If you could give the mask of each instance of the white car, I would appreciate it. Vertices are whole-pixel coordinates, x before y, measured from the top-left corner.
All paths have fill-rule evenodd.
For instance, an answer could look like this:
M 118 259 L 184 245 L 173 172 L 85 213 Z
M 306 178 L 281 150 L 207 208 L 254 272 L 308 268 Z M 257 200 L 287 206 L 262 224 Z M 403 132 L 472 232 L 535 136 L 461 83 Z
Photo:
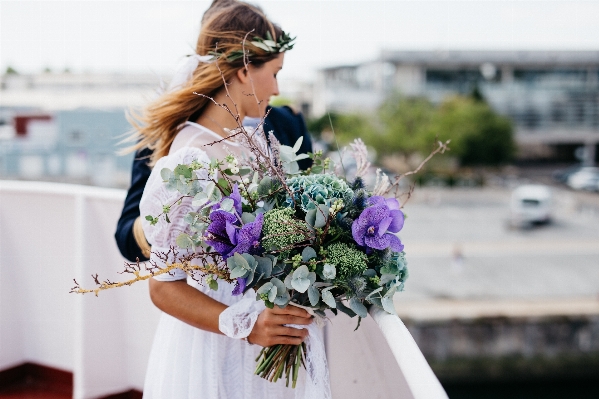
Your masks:
M 540 185 L 522 185 L 512 192 L 510 208 L 510 217 L 512 226 L 522 227 L 527 225 L 549 223 L 551 219 L 552 193 L 548 186 Z
M 569 176 L 567 180 L 567 185 L 573 189 L 580 190 L 599 191 L 599 168 L 595 167 L 583 167 L 577 172 Z

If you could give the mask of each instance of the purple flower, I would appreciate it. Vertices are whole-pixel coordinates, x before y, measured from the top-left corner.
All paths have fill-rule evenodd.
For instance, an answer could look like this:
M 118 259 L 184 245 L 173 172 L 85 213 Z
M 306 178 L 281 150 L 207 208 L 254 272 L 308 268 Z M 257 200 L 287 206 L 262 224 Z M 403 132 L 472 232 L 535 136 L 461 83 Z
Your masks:
M 261 212 L 253 222 L 247 223 L 240 229 L 236 230 L 234 239 L 230 241 L 236 245 L 231 252 L 232 255 L 236 252 L 241 253 L 259 254 L 261 252 L 260 237 L 262 230 L 263 220 L 264 216 Z
M 236 252 L 240 253 L 260 254 L 262 250 L 260 243 L 260 238 L 263 222 L 263 214 L 259 214 L 254 221 L 239 227 L 240 222 L 236 215 L 218 209 L 210 214 L 211 223 L 208 227 L 206 232 L 207 238 L 206 243 L 212 246 L 226 260 Z
M 237 278 L 236 286 L 234 288 L 232 292 L 232 295 L 235 296 L 241 295 L 245 289 L 246 285 L 246 281 L 245 278 Z
M 242 201 L 240 193 L 238 189 L 238 185 L 234 184 L 231 194 L 228 196 L 223 198 L 221 201 L 225 199 L 229 199 L 233 200 L 234 204 L 234 208 L 237 214 L 237 215 L 241 216 L 242 212 Z M 216 203 L 212 208 L 214 210 L 219 210 L 220 208 L 220 203 Z
M 354 239 L 359 245 L 381 250 L 391 247 L 392 251 L 401 252 L 404 247 L 398 237 L 393 234 L 398 232 L 402 229 L 404 221 L 404 216 L 399 207 L 399 202 L 395 199 L 386 199 L 380 196 L 374 196 L 369 199 L 369 205 L 352 224 L 352 234 Z
M 235 215 L 228 212 L 220 210 L 215 210 L 210 215 L 211 222 L 206 231 L 206 237 L 207 235 L 206 243 L 212 246 L 220 254 L 226 259 L 230 256 L 231 251 L 236 246 L 231 241 L 228 226 L 238 221 Z

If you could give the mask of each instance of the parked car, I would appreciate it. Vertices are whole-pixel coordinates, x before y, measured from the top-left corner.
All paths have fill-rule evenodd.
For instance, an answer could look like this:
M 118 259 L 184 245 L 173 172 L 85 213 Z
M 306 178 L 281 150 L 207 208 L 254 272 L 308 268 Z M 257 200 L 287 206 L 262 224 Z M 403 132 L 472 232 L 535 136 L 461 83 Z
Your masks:
M 584 167 L 577 172 L 569 176 L 567 180 L 567 185 L 573 189 L 580 190 L 599 191 L 599 168 L 595 167 Z
M 553 171 L 552 176 L 553 180 L 560 183 L 567 183 L 568 178 L 573 174 L 578 172 L 584 167 L 580 164 L 576 164 L 578 165 L 571 166 L 567 168 Z
M 542 185 L 522 185 L 514 190 L 512 193 L 510 207 L 510 222 L 513 227 L 523 227 L 535 224 L 540 224 L 549 223 L 551 220 L 552 193 L 549 187 Z

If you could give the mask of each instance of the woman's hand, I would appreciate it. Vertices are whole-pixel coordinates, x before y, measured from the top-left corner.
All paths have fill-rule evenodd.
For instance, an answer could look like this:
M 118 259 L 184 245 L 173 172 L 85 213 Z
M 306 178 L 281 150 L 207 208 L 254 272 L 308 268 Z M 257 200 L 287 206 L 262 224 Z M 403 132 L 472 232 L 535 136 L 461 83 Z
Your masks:
M 309 325 L 313 321 L 312 317 L 306 310 L 290 305 L 289 305 L 282 309 L 276 306 L 272 309 L 266 308 L 259 316 L 250 334 L 247 338 L 248 342 L 265 347 L 280 344 L 300 345 L 308 335 L 308 329 L 299 329 L 291 327 L 286 327 L 285 324 Z

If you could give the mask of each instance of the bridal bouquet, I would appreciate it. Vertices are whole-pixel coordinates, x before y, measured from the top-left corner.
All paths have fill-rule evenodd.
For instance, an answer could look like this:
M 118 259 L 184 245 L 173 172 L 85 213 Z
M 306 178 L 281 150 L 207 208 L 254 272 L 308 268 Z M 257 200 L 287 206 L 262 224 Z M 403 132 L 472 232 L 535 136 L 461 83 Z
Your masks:
M 168 253 L 155 254 L 166 261 L 167 267 L 159 267 L 156 262 L 148 261 L 144 266 L 149 273 L 143 275 L 140 263 L 126 264 L 125 271 L 134 274 L 133 280 L 118 283 L 96 280 L 98 287 L 91 290 L 82 289 L 77 282 L 72 292 L 85 293 L 126 285 L 179 268 L 216 291 L 218 278 L 235 284 L 232 295 L 241 295 L 253 289 L 257 301 L 263 301 L 266 307 L 296 305 L 304 308 L 317 317 L 325 318 L 325 311 L 342 312 L 360 320 L 368 315 L 368 306 L 376 306 L 394 314 L 393 295 L 402 290 L 408 274 L 404 246 L 397 235 L 404 226 L 405 217 L 397 197 L 387 198 L 394 188 L 396 196 L 400 177 L 392 181 L 379 169 L 374 187 L 366 188 L 363 179 L 370 167 L 364 143 L 359 139 L 350 145 L 356 164 L 355 178 L 346 179 L 340 167 L 336 167 L 319 152 L 298 155 L 301 139 L 292 147 L 280 145 L 272 132 L 267 139 L 260 129 L 249 132 L 241 127 L 232 133 L 249 151 L 249 155 L 242 158 L 230 154 L 224 159 L 212 159 L 210 163 L 195 161 L 159 171 L 167 189 L 179 192 L 177 201 L 164 205 L 160 215 L 142 215 L 153 225 L 163 218 L 170 223 L 169 213 L 184 198 L 191 199 L 194 211 L 183 215 L 191 234 L 182 233 L 175 239 L 179 248 L 172 247 Z M 257 359 L 256 374 L 275 382 L 284 376 L 295 387 L 300 367 L 305 364 L 306 346 L 279 345 L 264 348 Z M 313 160 L 312 168 L 300 172 L 297 161 L 308 157 Z M 447 148 L 440 142 L 438 148 L 428 157 Z
M 178 191 L 182 197 L 193 196 L 192 204 L 197 210 L 184 216 L 193 234 L 179 234 L 176 243 L 183 249 L 192 248 L 195 255 L 213 261 L 212 269 L 204 268 L 204 280 L 212 289 L 218 289 L 217 278 L 223 278 L 236 283 L 232 295 L 240 295 L 249 290 L 255 290 L 257 300 L 263 301 L 266 307 L 299 305 L 324 318 L 326 309 L 362 318 L 367 317 L 367 306 L 374 305 L 394 314 L 393 295 L 402 289 L 408 275 L 404 247 L 397 235 L 404 225 L 404 215 L 396 198 L 386 198 L 382 195 L 391 185 L 389 179 L 379 172 L 376 186 L 371 191 L 364 186 L 363 177 L 370 165 L 366 159 L 366 147 L 360 139 L 351 145 L 358 166 L 355 179 L 348 181 L 335 170 L 329 159 L 322 159 L 321 153 L 296 155 L 301 145 L 301 138 L 293 148 L 276 143 L 276 137 L 270 135 L 270 149 L 258 147 L 254 158 L 239 159 L 231 154 L 222 160 L 214 159 L 209 165 L 198 162 L 178 165 L 174 170 L 162 169 L 161 176 L 169 189 Z M 295 386 L 299 369 L 305 355 L 305 346 L 278 345 L 262 349 L 255 373 L 274 382 L 283 376 Z M 167 218 L 173 204 L 165 204 L 162 214 L 145 216 L 150 223 L 157 223 L 159 217 Z M 313 166 L 305 172 L 299 170 L 297 160 L 312 157 Z M 213 178 L 201 183 L 196 172 L 206 170 Z M 270 169 L 268 159 L 261 160 L 263 152 L 269 151 L 272 163 Z M 248 146 L 256 146 L 256 142 L 248 142 Z

